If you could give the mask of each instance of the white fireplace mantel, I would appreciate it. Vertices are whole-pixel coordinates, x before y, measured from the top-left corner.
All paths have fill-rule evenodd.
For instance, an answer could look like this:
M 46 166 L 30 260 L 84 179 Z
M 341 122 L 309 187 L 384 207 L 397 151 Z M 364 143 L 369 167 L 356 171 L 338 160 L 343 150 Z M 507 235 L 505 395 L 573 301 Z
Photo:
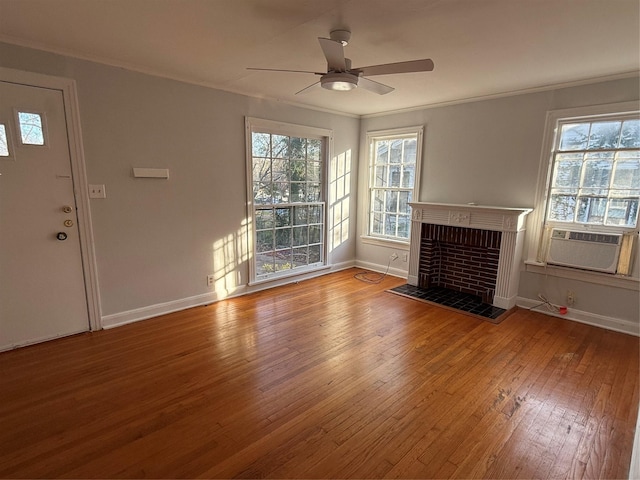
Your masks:
M 525 220 L 526 215 L 531 212 L 532 208 L 514 208 L 476 205 L 472 204 L 463 205 L 455 204 L 414 202 L 409 204 L 412 208 L 412 227 L 411 232 L 409 270 L 407 282 L 412 285 L 418 286 L 418 276 L 421 234 L 421 223 L 498 231 L 502 232 L 496 287 L 493 305 L 498 307 L 508 309 L 515 306 L 519 280 L 519 268 L 521 260 L 524 240 Z

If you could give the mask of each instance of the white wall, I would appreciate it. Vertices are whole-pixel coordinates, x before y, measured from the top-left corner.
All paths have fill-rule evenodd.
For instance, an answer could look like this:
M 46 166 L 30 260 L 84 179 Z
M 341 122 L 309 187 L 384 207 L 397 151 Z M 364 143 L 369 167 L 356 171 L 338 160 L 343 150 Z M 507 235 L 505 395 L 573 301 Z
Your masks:
M 359 212 L 358 235 L 365 233 L 366 207 L 367 164 L 365 143 L 367 131 L 379 130 L 414 125 L 425 125 L 425 131 L 419 200 L 424 201 L 465 204 L 471 202 L 487 205 L 510 207 L 534 207 L 546 115 L 547 111 L 581 106 L 639 100 L 640 93 L 639 80 L 635 77 L 599 83 L 423 109 L 388 115 L 363 118 L 360 137 Z M 570 313 L 575 312 L 574 319 L 634 333 L 640 332 L 640 301 L 637 282 L 631 289 L 555 277 L 546 274 L 522 271 L 519 294 L 524 304 L 538 303 L 538 293 L 545 293 L 553 303 L 563 304 L 567 289 L 575 292 L 576 302 Z M 382 247 L 363 242 L 359 237 L 356 254 L 359 263 L 385 269 L 391 251 L 398 251 L 397 247 Z M 394 262 L 394 267 L 406 270 L 408 264 Z M 638 262 L 633 275 L 638 276 Z
M 150 315 L 247 291 L 248 273 L 245 230 L 246 208 L 246 191 L 244 117 L 252 116 L 334 130 L 334 154 L 351 152 L 353 168 L 357 168 L 359 119 L 309 110 L 146 75 L 90 62 L 0 43 L 0 66 L 71 78 L 77 82 L 88 183 L 106 185 L 107 199 L 91 199 L 91 206 L 102 313 L 107 325 L 121 323 Z M 342 242 L 330 252 L 331 264 L 351 264 L 355 257 L 355 221 L 351 221 Z M 132 178 L 132 167 L 169 168 L 170 180 Z M 351 178 L 350 212 L 355 212 L 357 177 L 354 173 Z M 216 274 L 216 288 L 206 287 L 207 274 Z

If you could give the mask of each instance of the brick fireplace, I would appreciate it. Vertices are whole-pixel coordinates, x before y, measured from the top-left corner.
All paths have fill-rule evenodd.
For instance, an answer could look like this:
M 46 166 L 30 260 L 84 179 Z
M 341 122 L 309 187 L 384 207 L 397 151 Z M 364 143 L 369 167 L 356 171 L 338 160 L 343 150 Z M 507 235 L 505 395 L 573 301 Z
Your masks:
M 519 278 L 519 269 L 524 238 L 525 217 L 532 210 L 525 208 L 510 208 L 430 203 L 412 203 L 412 231 L 408 283 L 423 288 L 437 286 L 478 296 L 486 303 L 508 310 L 515 305 Z

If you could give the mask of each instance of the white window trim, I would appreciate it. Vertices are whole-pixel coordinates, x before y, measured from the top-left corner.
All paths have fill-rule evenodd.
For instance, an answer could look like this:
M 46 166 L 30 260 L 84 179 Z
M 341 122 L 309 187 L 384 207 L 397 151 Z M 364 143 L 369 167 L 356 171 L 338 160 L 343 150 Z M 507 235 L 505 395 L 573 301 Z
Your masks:
M 528 241 L 528 249 L 525 264 L 525 270 L 529 272 L 611 286 L 639 290 L 640 280 L 637 266 L 631 276 L 615 275 L 548 265 L 538 257 L 543 238 L 547 200 L 551 178 L 551 168 L 557 123 L 561 119 L 566 119 L 603 116 L 615 114 L 628 114 L 637 113 L 640 109 L 640 102 L 622 102 L 624 103 L 607 104 L 548 111 L 546 117 L 537 184 L 534 210 L 528 217 L 527 231 Z M 599 231 L 633 231 L 638 229 L 604 227 L 600 226 L 593 227 L 578 225 L 574 227 L 587 229 L 594 228 Z M 640 245 L 635 245 L 637 256 Z
M 372 145 L 375 140 L 387 138 L 393 138 L 404 135 L 416 135 L 417 139 L 416 152 L 416 160 L 414 184 L 412 196 L 412 202 L 418 201 L 419 190 L 421 174 L 422 156 L 422 151 L 424 139 L 424 125 L 373 131 L 366 132 L 366 160 L 367 176 L 366 193 L 367 197 L 366 206 L 364 213 L 366 220 L 362 226 L 363 230 L 360 238 L 363 243 L 371 244 L 386 247 L 393 247 L 400 248 L 404 247 L 408 250 L 410 243 L 410 235 L 406 240 L 370 235 L 371 187 L 373 183 L 373 178 L 374 170 L 372 167 Z
M 249 277 L 248 286 L 261 285 L 291 277 L 295 277 L 329 268 L 330 262 L 328 244 L 329 234 L 328 230 L 329 222 L 329 206 L 328 189 L 329 159 L 333 157 L 333 141 L 334 135 L 332 130 L 251 117 L 245 117 L 245 156 L 247 212 L 247 252 L 249 252 Z M 255 230 L 253 224 L 253 201 L 252 150 L 252 132 L 255 128 L 266 133 L 296 136 L 305 136 L 313 138 L 324 138 L 326 142 L 323 161 L 322 178 L 322 192 L 324 208 L 323 251 L 323 264 L 315 264 L 302 268 L 298 268 L 293 271 L 282 271 L 258 278 L 255 265 L 254 248 Z

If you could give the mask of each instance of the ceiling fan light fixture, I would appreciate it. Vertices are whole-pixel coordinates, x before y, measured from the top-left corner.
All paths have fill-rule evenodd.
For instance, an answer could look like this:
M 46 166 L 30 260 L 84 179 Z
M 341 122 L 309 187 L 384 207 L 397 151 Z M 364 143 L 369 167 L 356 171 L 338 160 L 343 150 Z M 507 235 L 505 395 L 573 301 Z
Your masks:
M 348 91 L 356 88 L 358 84 L 358 76 L 344 72 L 339 72 L 335 73 L 328 73 L 322 76 L 320 82 L 322 87 L 329 90 L 338 91 Z

